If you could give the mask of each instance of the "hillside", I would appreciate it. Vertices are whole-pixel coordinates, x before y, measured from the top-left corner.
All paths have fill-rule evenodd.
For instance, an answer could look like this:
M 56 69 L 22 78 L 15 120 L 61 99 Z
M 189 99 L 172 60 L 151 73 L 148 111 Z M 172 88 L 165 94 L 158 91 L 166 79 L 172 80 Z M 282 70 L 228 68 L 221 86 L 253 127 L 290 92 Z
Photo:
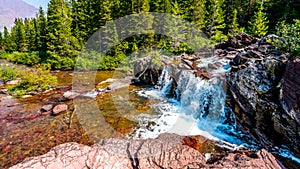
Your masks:
M 0 31 L 3 31 L 4 26 L 7 26 L 9 29 L 14 23 L 14 19 L 17 18 L 34 17 L 37 11 L 37 10 L 34 6 L 30 5 L 25 2 L 21 0 L 0 0 Z

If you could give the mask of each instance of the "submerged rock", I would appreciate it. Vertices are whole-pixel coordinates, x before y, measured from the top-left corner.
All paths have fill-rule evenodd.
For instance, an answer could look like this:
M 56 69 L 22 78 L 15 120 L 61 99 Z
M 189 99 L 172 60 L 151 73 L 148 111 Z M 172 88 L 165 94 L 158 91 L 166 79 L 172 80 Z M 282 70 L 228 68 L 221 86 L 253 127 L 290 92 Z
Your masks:
M 51 108 L 55 107 L 51 104 L 47 105 L 45 105 L 41 108 L 41 112 L 47 112 L 51 110 L 53 109 Z
M 172 134 L 162 134 L 159 138 L 140 141 L 127 140 L 109 139 L 103 141 L 90 147 L 74 143 L 68 143 L 60 145 L 54 148 L 46 154 L 41 156 L 26 159 L 21 163 L 11 167 L 11 169 L 20 168 L 37 168 L 41 169 L 46 168 L 76 168 L 80 169 L 85 168 L 124 168 L 132 169 L 136 168 L 145 169 L 152 168 L 156 169 L 163 168 L 240 168 L 265 168 L 280 169 L 281 167 L 273 155 L 264 150 L 253 152 L 254 156 L 250 156 L 245 153 L 228 153 L 215 159 L 209 163 L 206 162 L 205 155 L 193 148 L 183 144 L 183 137 Z
M 68 105 L 64 104 L 60 104 L 62 105 L 58 105 L 53 108 L 53 115 L 59 115 L 59 114 L 68 110 Z
M 70 100 L 74 99 L 80 95 L 79 93 L 72 91 L 68 91 L 64 93 L 63 96 L 64 98 Z

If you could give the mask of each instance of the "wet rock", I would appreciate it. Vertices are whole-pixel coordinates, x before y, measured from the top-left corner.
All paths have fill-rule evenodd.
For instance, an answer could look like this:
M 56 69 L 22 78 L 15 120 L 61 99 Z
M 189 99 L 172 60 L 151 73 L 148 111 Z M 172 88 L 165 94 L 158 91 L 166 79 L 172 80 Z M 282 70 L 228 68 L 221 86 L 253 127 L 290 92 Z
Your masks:
M 136 61 L 134 65 L 134 70 L 133 72 L 134 76 L 138 78 L 140 83 L 141 82 L 143 83 L 155 85 L 157 82 L 162 70 L 163 70 L 164 65 L 165 65 L 169 64 L 172 60 L 173 59 L 167 56 L 161 56 L 158 58 L 156 58 L 152 56 L 148 56 L 148 57 L 141 58 Z
M 240 33 L 240 34 L 230 38 L 222 43 L 216 46 L 216 49 L 229 49 L 227 50 L 238 49 L 248 47 L 248 46 L 257 42 L 257 39 L 245 33 Z
M 288 62 L 287 65 L 283 80 L 283 85 L 281 99 L 282 97 L 282 103 L 286 113 L 295 120 L 297 121 L 298 125 L 300 125 L 300 60 L 299 58 Z
M 64 104 L 60 104 L 62 105 L 58 105 L 53 108 L 53 115 L 59 115 L 59 114 L 68 110 L 68 105 Z
M 32 95 L 24 95 L 20 98 L 24 99 L 32 97 Z
M 0 89 L 0 94 L 10 95 L 9 94 L 7 89 L 2 89 L 1 91 Z
M 258 158 L 252 158 L 240 152 L 237 158 L 237 153 L 229 153 L 218 158 L 211 163 L 213 164 L 207 164 L 204 155 L 198 151 L 188 146 L 182 144 L 182 137 L 172 134 L 162 134 L 159 138 L 140 141 L 129 140 L 109 139 L 104 140 L 100 143 L 96 144 L 91 147 L 82 145 L 77 143 L 66 143 L 53 148 L 51 151 L 44 155 L 26 159 L 22 162 L 10 168 L 12 169 L 21 168 L 38 168 L 42 169 L 47 168 L 114 168 L 134 169 L 135 168 L 146 169 L 151 168 L 155 169 L 164 168 L 247 168 L 251 167 L 258 168 L 272 168 L 277 169 L 281 168 L 279 164 L 276 160 L 273 155 L 264 150 L 256 152 Z
M 271 37 L 264 38 L 257 43 L 253 43 L 249 46 L 244 46 L 244 50 L 239 52 L 230 62 L 232 72 L 227 75 L 227 81 L 230 93 L 233 97 L 234 102 L 233 106 L 235 110 L 236 115 L 242 126 L 252 133 L 255 138 L 263 145 L 268 146 L 275 142 L 282 144 L 288 145 L 297 153 L 299 153 L 300 145 L 300 138 L 298 133 L 299 129 L 299 123 L 295 121 L 297 120 L 296 113 L 294 113 L 292 107 L 297 108 L 299 95 L 297 95 L 299 87 L 297 83 L 299 78 L 298 69 L 295 62 L 286 64 L 286 54 L 275 48 L 264 39 L 270 38 L 278 38 L 273 36 Z M 280 104 L 280 93 L 282 86 L 282 80 L 285 75 L 283 83 L 282 101 Z M 287 69 L 287 71 L 284 76 L 285 69 Z M 286 106 L 285 108 L 281 103 Z M 262 50 L 262 46 L 265 50 Z
M 45 105 L 41 108 L 41 112 L 47 112 L 51 110 L 53 109 L 51 108 L 55 107 L 51 104 L 47 105 Z
M 64 93 L 63 96 L 64 98 L 70 100 L 74 99 L 80 95 L 79 93 L 72 91 L 68 91 Z
M 28 120 L 34 120 L 39 117 L 40 117 L 41 114 L 32 114 L 25 116 L 25 119 Z

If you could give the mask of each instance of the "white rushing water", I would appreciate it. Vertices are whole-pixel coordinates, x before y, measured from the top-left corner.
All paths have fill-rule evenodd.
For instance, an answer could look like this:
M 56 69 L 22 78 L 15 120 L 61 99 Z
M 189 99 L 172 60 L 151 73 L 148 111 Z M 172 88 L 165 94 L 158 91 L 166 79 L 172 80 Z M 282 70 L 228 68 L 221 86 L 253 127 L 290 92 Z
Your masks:
M 139 127 L 132 133 L 131 137 L 138 139 L 156 138 L 159 135 L 163 133 L 175 133 L 181 135 L 201 135 L 213 140 L 222 141 L 226 141 L 228 145 L 235 148 L 239 146 L 248 145 L 236 137 L 241 135 L 241 133 L 237 132 L 236 129 L 235 119 L 233 113 L 226 105 L 226 94 L 224 90 L 224 81 L 217 76 L 207 81 L 200 78 L 196 78 L 192 72 L 186 71 L 182 71 L 178 77 L 179 79 L 171 78 L 169 67 L 165 67 L 159 80 L 157 89 L 152 89 L 140 91 L 138 94 L 143 97 L 159 100 L 159 103 L 152 105 L 152 108 L 158 115 L 151 115 L 142 114 L 134 118 L 133 120 L 139 122 Z M 216 71 L 219 73 L 222 71 Z M 174 84 L 178 84 L 175 87 Z M 173 94 L 173 97 L 169 97 Z

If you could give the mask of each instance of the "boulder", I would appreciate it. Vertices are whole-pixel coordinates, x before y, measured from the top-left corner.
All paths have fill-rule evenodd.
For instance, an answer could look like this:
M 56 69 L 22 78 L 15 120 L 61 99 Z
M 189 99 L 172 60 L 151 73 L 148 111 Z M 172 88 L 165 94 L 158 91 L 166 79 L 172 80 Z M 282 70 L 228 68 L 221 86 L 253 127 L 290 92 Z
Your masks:
M 66 143 L 53 148 L 51 151 L 44 155 L 26 159 L 22 162 L 10 168 L 12 169 L 23 168 L 56 169 L 57 168 L 71 168 L 78 169 L 89 168 L 93 169 L 108 168 L 114 168 L 133 169 L 138 168 L 143 169 L 154 168 L 152 169 L 169 168 L 268 168 L 279 169 L 281 167 L 273 155 L 264 150 L 252 153 L 255 155 L 250 156 L 245 153 L 228 153 L 221 157 L 209 163 L 207 163 L 204 155 L 195 149 L 183 144 L 182 137 L 172 134 L 165 134 L 156 139 L 142 140 L 141 141 L 114 139 L 108 139 L 101 142 L 90 147 L 76 143 Z
M 68 91 L 64 93 L 63 96 L 64 98 L 70 100 L 74 99 L 80 95 L 79 93 L 72 91 Z
M 6 82 L 7 85 L 15 85 L 19 83 L 20 83 L 21 79 L 18 79 L 14 80 Z
M 172 61 L 172 58 L 171 58 L 167 56 L 153 57 L 155 56 L 150 56 L 142 58 L 141 58 L 136 61 L 134 65 L 134 70 L 133 72 L 134 76 L 138 78 L 140 82 L 148 84 L 155 85 L 157 82 L 162 70 L 163 70 L 163 67 L 168 64 Z
M 220 44 L 216 46 L 216 49 L 228 49 L 226 50 L 239 49 L 244 48 L 256 43 L 258 40 L 255 38 L 245 33 L 241 33 L 233 37 L 231 37 L 226 41 L 225 41 Z
M 41 108 L 41 112 L 47 112 L 51 110 L 53 109 L 51 108 L 55 107 L 51 104 L 47 105 L 45 105 Z
M 68 105 L 64 104 L 60 104 L 62 105 L 58 105 L 53 108 L 53 115 L 59 115 L 59 114 L 68 110 Z

